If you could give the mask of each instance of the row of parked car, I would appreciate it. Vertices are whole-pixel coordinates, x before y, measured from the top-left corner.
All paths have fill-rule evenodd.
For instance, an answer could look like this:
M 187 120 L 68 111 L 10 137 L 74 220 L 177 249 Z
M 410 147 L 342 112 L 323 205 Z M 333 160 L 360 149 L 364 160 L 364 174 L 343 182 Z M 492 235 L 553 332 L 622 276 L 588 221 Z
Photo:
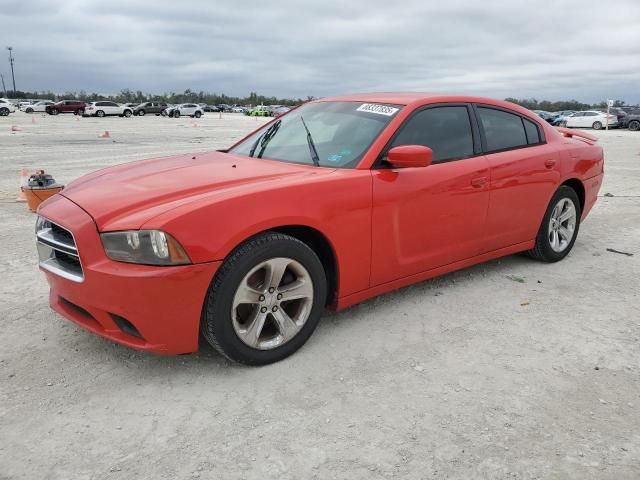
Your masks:
M 584 128 L 591 128 L 598 130 L 608 127 L 613 128 L 628 128 L 629 130 L 636 131 L 640 130 L 640 108 L 636 107 L 630 107 L 625 109 L 619 108 L 610 108 L 609 113 L 599 110 L 550 112 L 539 110 L 533 110 L 537 115 L 554 126 Z
M 94 116 L 98 117 L 113 116 L 129 117 L 133 116 L 158 115 L 173 117 L 187 116 L 199 118 L 206 112 L 221 112 L 242 113 L 253 116 L 278 116 L 288 112 L 291 108 L 279 105 L 250 107 L 232 106 L 224 104 L 216 105 L 198 104 L 194 103 L 170 104 L 155 101 L 145 102 L 139 104 L 131 103 L 121 104 L 110 101 L 99 101 L 87 103 L 76 100 L 63 100 L 56 102 L 49 100 L 30 101 L 17 102 L 17 108 L 26 113 L 47 113 L 53 115 L 68 113 L 85 116 Z M 7 115 L 16 111 L 16 104 L 6 99 L 0 99 L 0 116 Z

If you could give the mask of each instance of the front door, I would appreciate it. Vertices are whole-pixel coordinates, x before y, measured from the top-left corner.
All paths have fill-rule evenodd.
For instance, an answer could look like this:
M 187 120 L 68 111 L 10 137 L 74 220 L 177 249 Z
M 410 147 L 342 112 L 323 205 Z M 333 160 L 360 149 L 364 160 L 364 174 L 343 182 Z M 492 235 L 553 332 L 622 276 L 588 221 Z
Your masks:
M 411 115 L 400 128 L 388 148 L 400 145 L 416 144 L 430 147 L 434 153 L 432 166 L 417 168 L 385 168 L 384 163 L 373 171 L 372 256 L 371 286 L 378 285 L 478 255 L 483 247 L 485 221 L 489 199 L 489 171 L 487 159 L 480 154 L 479 141 L 475 141 L 468 105 L 442 105 L 425 108 Z

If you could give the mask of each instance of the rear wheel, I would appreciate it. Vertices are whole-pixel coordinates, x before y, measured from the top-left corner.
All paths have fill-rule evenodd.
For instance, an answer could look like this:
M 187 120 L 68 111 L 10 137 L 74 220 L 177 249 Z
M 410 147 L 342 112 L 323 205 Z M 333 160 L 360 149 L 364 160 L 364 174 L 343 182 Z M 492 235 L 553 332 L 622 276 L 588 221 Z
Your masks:
M 124 113 L 124 117 L 128 118 L 132 116 L 132 114 L 131 110 L 125 110 Z
M 59 111 L 55 108 L 54 108 L 50 110 L 51 115 L 58 115 Z
M 640 121 L 636 120 L 631 120 L 628 125 L 628 129 L 632 131 L 636 131 L 640 130 Z
M 174 118 L 178 118 L 180 117 L 180 113 L 177 109 L 173 114 Z
M 10 113 L 8 108 L 4 107 L 0 108 L 0 116 L 8 116 L 9 114 Z
M 581 215 L 581 208 L 579 199 L 575 191 L 570 187 L 563 185 L 556 192 L 550 202 L 537 235 L 534 248 L 527 252 L 532 258 L 546 262 L 555 262 L 561 260 L 571 251 L 578 234 Z
M 28 112 L 29 114 L 34 112 L 35 111 L 31 108 L 28 108 L 25 110 L 27 114 Z
M 220 268 L 211 284 L 205 301 L 201 329 L 204 337 L 218 351 L 232 360 L 251 365 L 262 365 L 278 361 L 292 354 L 303 345 L 314 331 L 324 308 L 326 296 L 326 279 L 323 267 L 317 255 L 309 246 L 295 238 L 275 232 L 266 232 L 249 240 L 234 250 Z
M 200 118 L 202 115 L 202 113 L 198 111 L 197 112 L 196 111 L 194 115 L 195 117 L 196 118 Z
M 593 123 L 592 127 L 593 129 L 598 130 L 602 129 L 602 123 L 598 121 L 597 121 Z

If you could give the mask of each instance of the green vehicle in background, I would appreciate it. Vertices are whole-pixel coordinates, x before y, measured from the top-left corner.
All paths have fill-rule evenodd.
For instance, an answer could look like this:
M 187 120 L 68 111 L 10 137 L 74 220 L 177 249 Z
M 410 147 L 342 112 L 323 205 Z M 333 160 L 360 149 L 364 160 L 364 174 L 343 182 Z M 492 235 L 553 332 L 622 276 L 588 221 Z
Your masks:
M 268 106 L 260 105 L 261 106 L 256 106 L 256 107 L 249 111 L 248 115 L 251 116 L 261 116 L 266 117 L 271 116 L 271 110 Z

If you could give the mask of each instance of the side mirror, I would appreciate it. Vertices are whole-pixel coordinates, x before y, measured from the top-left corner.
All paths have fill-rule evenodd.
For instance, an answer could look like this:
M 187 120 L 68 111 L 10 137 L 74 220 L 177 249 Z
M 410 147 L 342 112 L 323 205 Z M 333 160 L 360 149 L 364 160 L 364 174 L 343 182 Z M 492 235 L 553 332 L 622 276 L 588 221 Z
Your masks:
M 388 151 L 387 158 L 388 162 L 394 167 L 399 168 L 404 168 L 427 167 L 432 163 L 433 153 L 432 149 L 428 147 L 419 145 L 404 145 L 400 146 L 394 147 Z

